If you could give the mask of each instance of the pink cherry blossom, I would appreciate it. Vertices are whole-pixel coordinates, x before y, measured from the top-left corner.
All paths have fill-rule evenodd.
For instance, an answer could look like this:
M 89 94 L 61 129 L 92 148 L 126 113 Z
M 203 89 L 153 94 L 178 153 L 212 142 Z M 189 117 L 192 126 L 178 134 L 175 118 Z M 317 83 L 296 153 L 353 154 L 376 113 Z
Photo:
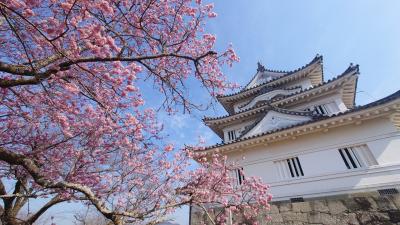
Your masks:
M 202 5 L 201 1 L 177 0 L 116 1 L 108 0 L 0 0 L 0 81 L 0 173 L 3 178 L 0 182 L 0 194 L 3 200 L 0 219 L 3 224 L 32 224 L 49 208 L 59 203 L 71 201 L 92 205 L 100 214 L 115 224 L 155 224 L 182 205 L 190 205 L 202 208 L 212 205 L 225 211 L 217 218 L 208 218 L 216 224 L 226 224 L 229 210 L 236 210 L 253 222 L 260 209 L 268 209 L 271 196 L 266 185 L 256 178 L 248 177 L 242 185 L 235 187 L 233 173 L 235 165 L 227 162 L 225 157 L 217 154 L 205 155 L 198 152 L 199 146 L 183 147 L 173 146 L 161 133 L 163 127 L 157 119 L 160 109 L 146 105 L 146 99 L 159 96 L 162 102 L 161 109 L 172 114 L 182 109 L 187 112 L 197 109 L 200 103 L 190 98 L 186 84 L 194 79 L 213 96 L 238 86 L 227 81 L 221 70 L 222 65 L 231 65 L 239 59 L 231 46 L 219 54 L 215 50 L 216 36 L 205 32 L 205 24 L 208 19 L 216 16 L 212 4 Z M 48 205 L 24 217 L 18 218 L 21 210 L 30 198 L 46 200 Z M 6 179 L 14 181 L 15 190 L 7 193 L 3 183 Z M 145 81 L 155 88 L 150 96 L 140 88 Z M 194 166 L 194 160 L 200 162 Z

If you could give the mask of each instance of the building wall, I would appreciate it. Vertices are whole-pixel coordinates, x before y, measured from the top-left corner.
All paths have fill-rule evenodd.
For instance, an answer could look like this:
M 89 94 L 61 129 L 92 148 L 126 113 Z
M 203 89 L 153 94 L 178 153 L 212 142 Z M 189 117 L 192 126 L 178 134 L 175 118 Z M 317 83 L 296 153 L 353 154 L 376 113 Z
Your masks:
M 264 182 L 271 185 L 271 191 L 277 201 L 300 196 L 305 197 L 322 196 L 333 194 L 345 193 L 354 190 L 359 190 L 396 184 L 400 183 L 400 133 L 387 118 L 381 118 L 363 122 L 359 125 L 349 125 L 330 129 L 326 132 L 318 132 L 283 141 L 272 143 L 268 145 L 260 145 L 227 154 L 230 160 L 238 161 L 243 165 L 245 176 L 260 176 Z M 371 165 L 351 170 L 347 169 L 338 151 L 339 148 L 359 145 L 366 145 L 370 152 L 376 160 L 377 165 Z M 304 172 L 304 176 L 282 180 L 275 162 L 286 159 L 292 157 L 298 157 Z

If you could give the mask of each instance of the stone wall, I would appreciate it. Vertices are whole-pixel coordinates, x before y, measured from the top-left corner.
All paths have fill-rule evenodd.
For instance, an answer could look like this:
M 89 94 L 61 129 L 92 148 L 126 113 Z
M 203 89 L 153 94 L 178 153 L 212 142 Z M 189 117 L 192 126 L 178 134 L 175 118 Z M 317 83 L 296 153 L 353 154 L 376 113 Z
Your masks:
M 288 202 L 272 202 L 271 209 L 267 214 L 271 217 L 271 221 L 265 221 L 263 215 L 260 215 L 259 224 L 262 225 L 339 225 L 386 225 L 393 224 L 400 225 L 400 194 L 380 196 L 377 192 L 364 193 L 311 199 L 307 199 L 303 202 L 292 203 Z M 200 225 L 206 217 L 199 212 L 193 212 L 191 220 L 193 225 Z M 237 222 L 241 220 L 239 216 L 234 216 L 232 221 Z

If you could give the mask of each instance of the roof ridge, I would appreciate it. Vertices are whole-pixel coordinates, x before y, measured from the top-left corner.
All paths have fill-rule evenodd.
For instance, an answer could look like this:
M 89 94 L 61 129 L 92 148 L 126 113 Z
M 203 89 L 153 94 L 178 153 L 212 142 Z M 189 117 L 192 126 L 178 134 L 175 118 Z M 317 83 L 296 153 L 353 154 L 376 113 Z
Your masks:
M 305 68 L 311 65 L 319 60 L 322 60 L 324 56 L 317 54 L 310 62 L 306 64 L 301 67 L 298 67 L 297 69 L 289 71 L 281 71 L 282 73 L 284 72 L 283 76 L 280 76 L 276 78 L 269 81 L 264 82 L 248 89 L 246 89 L 246 86 L 250 84 L 258 73 L 260 67 L 257 70 L 257 72 L 243 88 L 239 91 L 238 92 L 224 95 L 218 95 L 217 98 L 222 97 L 227 97 L 232 96 L 238 94 L 247 90 L 250 90 L 266 84 L 282 78 L 288 76 Z M 265 71 L 272 72 L 274 72 L 281 73 L 276 71 L 267 69 L 259 63 L 260 66 L 265 69 Z
M 261 62 L 257 62 L 257 72 L 266 72 L 264 71 L 268 72 L 281 73 L 286 74 L 284 73 L 289 73 L 294 70 L 277 70 L 266 68 L 263 64 L 262 66 Z
M 286 109 L 270 105 L 269 105 L 272 109 L 274 111 L 285 114 L 291 115 L 308 116 L 312 116 L 315 114 L 311 111 L 298 111 Z

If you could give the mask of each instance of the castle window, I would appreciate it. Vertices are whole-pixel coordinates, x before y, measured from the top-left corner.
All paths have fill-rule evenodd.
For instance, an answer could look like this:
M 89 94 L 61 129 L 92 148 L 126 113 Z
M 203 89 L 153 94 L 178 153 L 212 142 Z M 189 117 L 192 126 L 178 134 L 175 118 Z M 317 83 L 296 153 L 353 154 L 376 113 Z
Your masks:
M 315 110 L 316 114 L 323 115 L 327 115 L 328 113 L 327 109 L 326 109 L 325 105 L 319 105 L 314 107 L 314 112 Z
M 354 153 L 352 149 L 350 148 L 342 148 L 344 149 L 339 149 L 339 152 L 345 164 L 348 169 L 353 169 L 361 167 L 361 165 L 357 157 Z
M 347 169 L 354 169 L 375 165 L 377 165 L 377 162 L 375 158 L 369 149 L 366 145 L 363 145 L 359 146 L 347 147 L 338 149 L 340 155 Z
M 302 168 L 301 163 L 298 157 L 292 157 L 290 158 L 274 162 L 278 171 L 278 173 L 281 179 L 286 179 L 300 177 L 304 176 L 304 173 Z
M 286 160 L 288 165 L 291 176 L 292 177 L 297 177 L 304 176 L 304 174 L 298 157 L 294 157 Z
M 236 138 L 236 131 L 235 130 L 232 130 L 227 132 L 228 134 L 228 140 L 231 141 L 235 140 Z
M 329 113 L 329 112 L 326 105 L 322 104 L 323 105 L 312 106 L 303 110 L 308 111 L 312 111 L 316 114 L 321 115 L 328 115 Z
M 243 171 L 243 168 L 239 168 L 235 170 L 235 172 L 237 180 L 237 184 L 240 185 L 244 182 L 245 179 Z

